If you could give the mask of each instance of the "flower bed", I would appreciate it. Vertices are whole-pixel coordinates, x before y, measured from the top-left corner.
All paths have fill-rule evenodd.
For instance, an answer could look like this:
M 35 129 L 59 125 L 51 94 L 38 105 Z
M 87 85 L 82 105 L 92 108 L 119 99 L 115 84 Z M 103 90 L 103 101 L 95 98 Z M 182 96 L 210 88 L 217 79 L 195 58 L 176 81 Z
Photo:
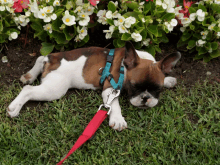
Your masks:
M 47 55 L 55 49 L 62 50 L 68 49 L 68 47 L 80 47 L 89 41 L 88 29 L 94 27 L 105 25 L 110 26 L 102 32 L 106 34 L 106 39 L 112 38 L 115 47 L 123 47 L 126 41 L 132 41 L 136 49 L 142 49 L 154 55 L 157 52 L 161 52 L 159 44 L 162 42 L 166 43 L 170 41 L 166 35 L 173 32 L 174 28 L 181 31 L 182 33 L 177 46 L 186 46 L 190 52 L 197 51 L 196 59 L 203 59 L 207 62 L 216 57 L 220 56 L 219 46 L 220 26 L 220 0 L 215 0 L 201 1 L 197 3 L 184 1 L 183 7 L 176 4 L 174 0 L 153 0 L 149 1 L 142 0 L 138 2 L 134 0 L 130 1 L 102 1 L 96 5 L 98 1 L 92 0 L 83 3 L 81 0 L 66 0 L 62 1 L 56 0 L 31 1 L 27 0 L 1 0 L 0 3 L 0 43 L 4 43 L 8 40 L 16 39 L 20 32 L 21 27 L 29 25 L 35 32 L 34 37 L 39 38 L 42 42 L 41 55 Z

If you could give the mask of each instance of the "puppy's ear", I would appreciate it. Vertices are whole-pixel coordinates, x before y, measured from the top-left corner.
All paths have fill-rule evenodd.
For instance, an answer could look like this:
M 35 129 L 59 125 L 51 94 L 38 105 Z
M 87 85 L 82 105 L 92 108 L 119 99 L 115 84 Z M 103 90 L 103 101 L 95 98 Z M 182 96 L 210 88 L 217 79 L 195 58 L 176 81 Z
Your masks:
M 171 72 L 173 67 L 174 67 L 181 57 L 181 53 L 179 52 L 175 52 L 177 53 L 173 53 L 167 56 L 158 62 L 158 67 L 161 69 L 163 73 L 167 73 Z
M 125 66 L 128 70 L 133 68 L 137 66 L 139 62 L 139 57 L 135 50 L 135 49 L 131 42 L 127 41 L 129 42 L 126 42 L 125 47 L 125 53 L 124 64 Z

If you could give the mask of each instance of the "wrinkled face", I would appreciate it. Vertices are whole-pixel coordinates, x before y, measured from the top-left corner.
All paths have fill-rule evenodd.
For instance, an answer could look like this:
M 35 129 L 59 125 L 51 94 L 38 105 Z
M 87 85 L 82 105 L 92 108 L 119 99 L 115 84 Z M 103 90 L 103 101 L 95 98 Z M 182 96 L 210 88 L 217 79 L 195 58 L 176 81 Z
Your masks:
M 140 107 L 153 107 L 158 104 L 159 95 L 162 88 L 164 84 L 165 74 L 170 72 L 171 70 L 175 65 L 181 57 L 181 55 L 179 52 L 173 53 L 167 56 L 166 56 L 161 60 L 157 62 L 154 59 L 149 53 L 145 52 L 136 51 L 132 44 L 130 42 L 126 42 L 125 49 L 125 54 L 124 63 L 126 70 L 126 74 L 125 87 L 128 93 L 129 98 L 132 105 Z M 140 58 L 137 52 L 143 56 L 148 57 L 145 59 Z
M 148 60 L 140 60 L 141 64 L 139 64 L 133 69 L 129 71 L 127 71 L 126 84 L 127 89 L 129 98 L 132 105 L 144 108 L 145 107 L 153 107 L 157 105 L 158 103 L 160 93 L 163 86 L 164 77 L 165 77 L 163 73 L 161 71 L 157 66 L 157 65 L 152 62 Z

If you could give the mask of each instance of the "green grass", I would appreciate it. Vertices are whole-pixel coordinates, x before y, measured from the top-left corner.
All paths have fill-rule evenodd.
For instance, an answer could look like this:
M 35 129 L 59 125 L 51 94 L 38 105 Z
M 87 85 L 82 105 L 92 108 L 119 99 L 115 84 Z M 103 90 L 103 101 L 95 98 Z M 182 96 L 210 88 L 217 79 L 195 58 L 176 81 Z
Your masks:
M 148 109 L 140 109 L 133 106 L 123 97 L 120 98 L 120 104 L 122 108 L 123 114 L 128 124 L 128 129 L 118 132 L 112 129 L 108 125 L 108 119 L 106 119 L 98 130 L 94 139 L 86 143 L 66 160 L 64 164 L 94 165 L 123 164 L 167 164 L 171 165 L 184 164 L 220 164 L 220 84 L 210 84 L 205 82 L 201 84 L 196 84 L 192 89 L 187 89 L 180 84 L 173 90 L 164 90 L 161 96 L 160 104 L 154 108 Z M 88 123 L 93 117 L 102 101 L 101 96 L 101 91 L 96 92 L 92 91 L 71 90 L 68 95 L 59 100 L 51 102 L 37 103 L 33 106 L 28 106 L 30 103 L 23 107 L 19 116 L 12 119 L 6 116 L 6 108 L 20 91 L 22 86 L 15 82 L 12 86 L 0 86 L 0 164 L 5 165 L 37 165 L 56 164 L 66 155 L 71 147 L 81 134 Z

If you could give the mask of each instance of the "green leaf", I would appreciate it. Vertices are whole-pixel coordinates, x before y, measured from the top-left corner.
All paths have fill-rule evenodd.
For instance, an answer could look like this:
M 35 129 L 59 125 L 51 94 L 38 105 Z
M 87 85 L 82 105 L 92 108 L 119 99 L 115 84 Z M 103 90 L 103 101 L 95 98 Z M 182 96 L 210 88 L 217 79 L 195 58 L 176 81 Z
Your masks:
M 169 40 L 164 32 L 163 34 L 162 32 L 161 42 L 166 43 L 170 42 L 169 41 Z
M 218 43 L 216 42 L 212 42 L 211 45 L 212 50 L 217 50 L 218 46 Z
M 63 13 L 64 9 L 61 9 L 61 8 L 57 10 L 56 9 L 55 13 L 57 16 L 58 17 Z
M 205 6 L 200 3 L 198 6 L 198 9 L 202 9 L 204 13 L 205 12 L 207 11 L 207 10 Z
M 0 43 L 5 43 L 7 41 L 4 39 L 8 38 L 8 35 L 4 34 L 0 34 Z
M 139 27 L 135 30 L 136 33 L 140 33 L 146 28 L 142 27 Z
M 157 52 L 161 53 L 161 48 L 160 50 L 159 45 L 155 45 L 154 47 Z
M 185 41 L 189 39 L 192 35 L 192 33 L 184 32 L 181 38 L 183 42 L 184 41 Z
M 55 46 L 51 43 L 43 42 L 42 44 L 42 48 L 40 49 L 40 53 L 44 56 L 48 55 L 49 54 L 53 51 L 54 47 Z
M 33 22 L 31 25 L 30 25 L 32 29 L 38 32 L 41 32 L 43 29 L 43 25 L 38 21 Z
M 125 18 L 126 18 L 131 16 L 136 18 L 138 20 L 139 19 L 138 14 L 139 13 L 132 12 L 128 12 L 123 15 Z
M 108 19 L 106 20 L 109 25 L 114 25 L 114 21 L 110 19 Z
M 150 10 L 151 8 L 151 3 L 146 3 L 145 2 L 143 12 L 145 16 Z
M 71 32 L 75 30 L 70 30 L 71 28 L 69 29 L 69 27 L 64 28 L 63 32 L 64 32 L 65 36 L 66 37 L 66 40 L 70 41 L 74 37 L 74 34 L 70 33 Z M 68 30 L 69 29 L 69 30 Z
M 211 6 L 211 8 L 213 12 L 213 14 L 220 14 L 220 5 L 218 4 L 212 3 Z
M 218 49 L 216 50 L 215 50 L 211 53 L 210 54 L 211 57 L 214 58 L 215 58 L 220 56 L 220 50 Z
M 48 35 L 46 31 L 42 30 L 42 31 L 35 33 L 34 34 L 34 38 L 37 37 L 41 40 L 44 41 L 46 40 L 46 38 Z
M 114 3 L 110 1 L 108 4 L 108 10 L 112 11 L 113 14 L 116 10 L 116 7 Z
M 121 40 L 126 41 L 128 41 L 132 39 L 131 34 L 127 33 L 124 33 L 121 38 Z
M 208 62 L 213 58 L 209 55 L 207 55 L 203 57 L 203 61 L 207 63 Z
M 167 13 L 163 16 L 162 16 L 161 20 L 165 20 L 169 21 L 174 18 L 175 18 L 175 13 Z
M 0 22 L 0 32 L 3 31 L 3 24 L 1 19 Z
M 131 1 L 127 1 L 126 3 L 127 7 L 133 10 L 139 7 L 139 4 L 137 2 Z
M 154 46 L 153 45 L 149 45 L 146 49 L 145 47 L 145 51 L 146 51 L 152 55 L 155 56 L 156 52 Z
M 204 47 L 198 47 L 198 54 L 201 55 L 207 53 L 209 51 Z
M 189 10 L 188 8 L 190 15 L 192 13 L 196 13 L 197 10 L 195 8 L 191 7 L 189 7 Z
M 11 26 L 9 22 L 7 22 L 9 21 L 5 19 L 7 18 L 4 19 L 5 27 L 10 27 Z
M 148 32 L 149 32 L 157 37 L 158 36 L 158 32 L 157 25 L 149 25 L 147 28 Z
M 63 23 L 61 19 L 57 19 L 53 21 L 52 22 L 52 29 L 56 31 L 60 31 L 60 28 Z
M 191 49 L 196 46 L 196 41 L 194 40 L 190 40 L 188 43 L 187 49 Z
M 117 45 L 120 47 L 124 47 L 125 45 L 125 41 L 123 41 L 119 39 L 117 41 Z

